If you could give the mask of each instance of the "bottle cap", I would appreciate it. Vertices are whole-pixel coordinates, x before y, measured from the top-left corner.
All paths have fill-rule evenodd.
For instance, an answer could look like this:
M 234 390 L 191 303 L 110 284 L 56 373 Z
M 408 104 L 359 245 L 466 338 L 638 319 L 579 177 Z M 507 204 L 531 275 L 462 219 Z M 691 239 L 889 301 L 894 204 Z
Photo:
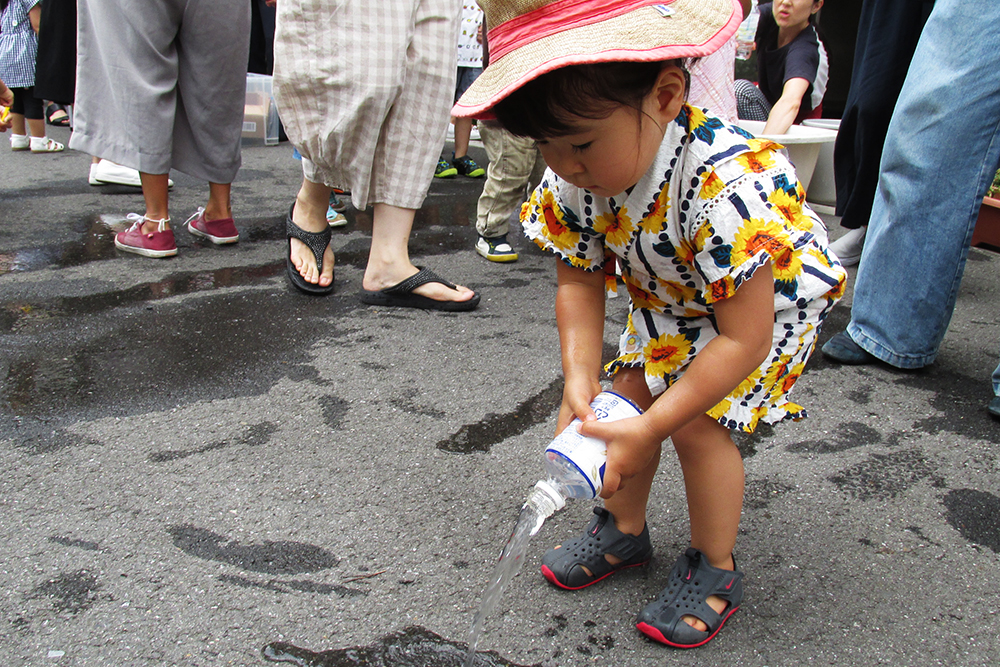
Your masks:
M 548 481 L 540 480 L 535 484 L 535 489 L 543 494 L 551 500 L 555 506 L 555 511 L 562 509 L 565 505 L 565 498 L 564 496 L 555 485 Z

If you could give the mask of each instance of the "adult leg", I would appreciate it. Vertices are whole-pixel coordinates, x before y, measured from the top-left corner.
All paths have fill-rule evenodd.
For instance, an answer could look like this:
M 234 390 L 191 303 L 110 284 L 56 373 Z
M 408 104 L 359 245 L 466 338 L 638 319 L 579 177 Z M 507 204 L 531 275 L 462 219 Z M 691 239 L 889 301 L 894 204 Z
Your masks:
M 937 0 L 920 38 L 887 133 L 878 186 L 856 284 L 848 335 L 865 351 L 899 368 L 918 368 L 933 362 L 951 317 L 981 200 L 1000 162 L 1000 88 L 983 82 L 993 81 L 1000 66 L 1000 35 L 993 28 L 1000 20 L 1000 3 L 980 3 L 975 0 Z
M 371 198 L 375 204 L 371 249 L 363 280 L 364 290 L 377 291 L 397 284 L 418 272 L 408 257 L 408 242 L 416 209 L 421 205 L 433 177 L 439 147 L 455 87 L 454 43 L 461 6 L 445 0 L 418 0 L 406 60 L 403 64 L 402 84 L 383 125 L 373 164 Z M 413 289 L 414 293 L 434 300 L 464 302 L 476 296 L 473 291 L 461 286 L 452 289 L 440 283 L 428 283 Z
M 292 221 L 306 232 L 320 233 L 327 228 L 326 211 L 328 207 L 331 188 L 322 183 L 317 183 L 304 176 L 292 212 Z M 330 285 L 333 279 L 335 259 L 333 251 L 328 245 L 324 253 L 322 270 L 317 268 L 315 256 L 311 249 L 299 239 L 291 238 L 290 259 L 305 281 L 324 287 Z M 304 170 L 308 168 L 308 163 L 303 159 Z
M 908 0 L 864 0 L 860 20 L 850 87 L 835 146 L 834 165 L 837 190 L 837 214 L 842 216 L 841 225 L 849 229 L 855 229 L 868 224 L 878 179 L 878 173 L 883 144 L 892 113 L 931 3 Z

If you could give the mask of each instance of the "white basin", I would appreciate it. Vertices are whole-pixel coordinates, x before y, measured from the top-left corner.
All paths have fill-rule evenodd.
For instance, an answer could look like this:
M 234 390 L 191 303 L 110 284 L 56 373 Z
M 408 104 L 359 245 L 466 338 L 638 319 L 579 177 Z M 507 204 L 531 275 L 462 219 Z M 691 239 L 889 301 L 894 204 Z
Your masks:
M 825 145 L 833 146 L 837 136 L 837 132 L 826 128 L 812 127 L 801 125 L 792 125 L 786 133 L 775 135 L 767 135 L 761 134 L 766 124 L 760 121 L 740 120 L 738 125 L 758 137 L 779 143 L 785 147 L 789 159 L 795 168 L 798 177 L 803 187 L 808 193 L 821 148 Z
M 825 206 L 836 207 L 836 188 L 834 172 L 834 143 L 826 143 L 821 146 L 807 197 L 808 202 Z M 810 127 L 821 128 L 838 131 L 840 124 L 840 119 L 806 119 L 802 124 Z

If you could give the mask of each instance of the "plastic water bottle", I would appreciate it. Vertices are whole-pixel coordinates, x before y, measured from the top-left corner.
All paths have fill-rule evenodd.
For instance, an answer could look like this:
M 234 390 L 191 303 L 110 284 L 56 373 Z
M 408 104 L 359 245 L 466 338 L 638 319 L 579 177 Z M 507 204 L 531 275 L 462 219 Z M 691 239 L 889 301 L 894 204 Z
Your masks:
M 736 34 L 737 43 L 736 48 L 736 58 L 745 60 L 749 58 L 754 48 L 755 39 L 759 18 L 759 13 L 756 0 L 753 0 L 751 9 L 747 16 L 741 24 Z
M 584 436 L 579 433 L 580 419 L 575 419 L 548 446 L 545 451 L 544 466 L 549 478 L 536 484 L 535 491 L 552 499 L 558 505 L 553 511 L 561 509 L 567 498 L 594 499 L 602 492 L 607 453 L 606 443 L 600 439 Z M 599 421 L 612 421 L 641 415 L 642 411 L 625 397 L 610 391 L 603 391 L 590 404 Z

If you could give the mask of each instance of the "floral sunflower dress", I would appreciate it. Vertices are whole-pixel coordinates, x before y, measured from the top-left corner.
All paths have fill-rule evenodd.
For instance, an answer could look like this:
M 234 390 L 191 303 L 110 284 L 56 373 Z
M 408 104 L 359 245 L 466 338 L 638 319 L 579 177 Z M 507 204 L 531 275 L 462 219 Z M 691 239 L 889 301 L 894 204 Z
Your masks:
M 758 138 L 686 104 L 675 121 L 669 124 L 653 165 L 631 191 L 607 199 L 565 182 L 549 170 L 521 211 L 525 235 L 572 266 L 588 271 L 603 270 L 616 257 L 631 300 L 631 311 L 620 341 L 619 356 L 605 368 L 612 375 L 623 367 L 644 367 L 646 382 L 655 397 L 678 380 L 701 349 L 717 336 L 713 304 L 732 295 L 763 264 L 770 260 L 774 281 L 775 322 L 771 353 L 762 365 L 707 414 L 729 428 L 752 432 L 760 420 L 770 423 L 805 417 L 804 409 L 786 399 L 814 348 L 820 324 L 843 293 L 847 275 L 835 256 L 828 252 L 827 230 L 821 220 L 805 205 L 804 191 L 778 144 Z

